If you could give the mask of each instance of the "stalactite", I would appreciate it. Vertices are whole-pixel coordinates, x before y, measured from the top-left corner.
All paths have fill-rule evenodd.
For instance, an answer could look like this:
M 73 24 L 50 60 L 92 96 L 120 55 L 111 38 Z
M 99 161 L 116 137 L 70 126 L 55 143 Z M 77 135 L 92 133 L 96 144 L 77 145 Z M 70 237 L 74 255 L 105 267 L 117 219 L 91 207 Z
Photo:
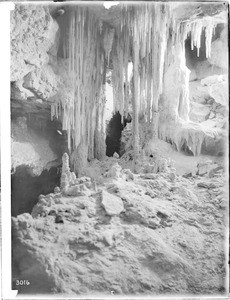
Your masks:
M 213 17 L 208 16 L 201 19 L 197 19 L 192 21 L 188 21 L 179 23 L 176 25 L 180 26 L 180 34 L 178 34 L 178 38 L 180 39 L 183 44 L 184 42 L 190 33 L 191 39 L 191 49 L 193 50 L 195 46 L 197 49 L 197 56 L 199 57 L 200 48 L 201 44 L 201 36 L 204 31 L 205 33 L 205 40 L 206 54 L 206 58 L 209 58 L 211 54 L 211 49 L 212 37 L 215 31 L 215 27 L 216 27 L 218 23 L 218 19 L 213 18 Z
M 89 11 L 85 5 L 79 6 L 69 12 L 68 22 L 64 36 L 63 48 L 64 58 L 68 61 L 69 91 L 68 97 L 61 97 L 59 105 L 62 111 L 62 118 L 63 130 L 67 130 L 68 140 L 68 144 L 69 150 L 73 149 L 77 149 L 80 144 L 88 146 L 88 154 L 90 158 L 94 158 L 94 138 L 97 126 L 101 127 L 100 123 L 97 119 L 95 112 L 100 104 L 101 89 L 102 89 L 104 77 L 104 67 L 105 61 L 103 49 L 103 37 L 99 22 Z M 55 116 L 60 118 L 60 110 L 58 106 L 54 105 L 51 111 L 51 117 Z M 109 59 L 111 44 L 106 53 L 108 59 Z M 111 35 L 114 31 L 110 31 L 109 36 L 111 41 Z
M 196 47 L 198 56 L 199 54 L 202 32 L 205 31 L 206 45 L 206 56 L 210 57 L 212 37 L 216 24 L 210 17 L 199 19 L 193 21 L 177 22 L 171 12 L 170 3 L 146 3 L 140 4 L 134 4 L 120 3 L 121 11 L 120 25 L 115 28 L 110 27 L 95 18 L 84 5 L 78 5 L 76 9 L 69 11 L 68 22 L 64 36 L 63 48 L 64 58 L 68 61 L 69 85 L 70 95 L 66 98 L 61 99 L 60 103 L 52 105 L 51 116 L 62 117 L 63 129 L 67 131 L 69 148 L 77 149 L 80 144 L 88 145 L 88 157 L 92 158 L 95 154 L 94 147 L 95 132 L 102 129 L 101 124 L 96 121 L 98 117 L 103 120 L 100 109 L 103 86 L 105 79 L 106 66 L 110 68 L 110 61 L 112 61 L 112 82 L 114 97 L 114 110 L 120 112 L 122 119 L 128 112 L 130 99 L 129 94 L 133 95 L 132 104 L 133 136 L 135 159 L 137 159 L 139 150 L 139 121 L 148 122 L 152 130 L 152 136 L 157 139 L 159 132 L 158 120 L 159 114 L 159 100 L 163 91 L 163 82 L 165 70 L 175 58 L 171 50 L 179 45 L 182 49 L 180 53 L 184 56 L 185 51 L 184 47 L 186 38 L 191 35 L 191 48 Z M 133 62 L 133 89 L 129 79 L 128 66 L 129 62 Z M 188 85 L 185 81 L 181 94 L 182 98 L 188 99 Z M 180 63 L 184 66 L 184 60 Z

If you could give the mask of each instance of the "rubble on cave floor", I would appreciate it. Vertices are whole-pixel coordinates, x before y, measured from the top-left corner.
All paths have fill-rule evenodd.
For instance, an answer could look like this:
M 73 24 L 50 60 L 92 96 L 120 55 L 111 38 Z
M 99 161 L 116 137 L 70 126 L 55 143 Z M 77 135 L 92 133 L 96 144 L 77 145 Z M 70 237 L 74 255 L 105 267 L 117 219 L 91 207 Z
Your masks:
M 222 167 L 215 164 L 207 163 L 206 173 L 204 164 L 198 166 L 197 175 L 182 176 L 177 174 L 173 168 L 164 161 L 164 168 L 157 172 L 147 171 L 135 174 L 120 165 L 122 159 L 112 158 L 98 163 L 102 176 L 96 180 L 85 176 L 77 179 L 68 167 L 68 155 L 63 155 L 61 187 L 55 188 L 54 193 L 45 196 L 41 195 L 31 214 L 23 214 L 13 219 L 14 265 L 14 274 L 23 278 L 30 278 L 30 285 L 18 288 L 20 293 L 56 293 L 90 295 L 110 295 L 112 290 L 115 295 L 128 294 L 143 294 L 147 295 L 168 294 L 222 294 L 225 290 L 225 237 L 227 202 L 225 175 Z

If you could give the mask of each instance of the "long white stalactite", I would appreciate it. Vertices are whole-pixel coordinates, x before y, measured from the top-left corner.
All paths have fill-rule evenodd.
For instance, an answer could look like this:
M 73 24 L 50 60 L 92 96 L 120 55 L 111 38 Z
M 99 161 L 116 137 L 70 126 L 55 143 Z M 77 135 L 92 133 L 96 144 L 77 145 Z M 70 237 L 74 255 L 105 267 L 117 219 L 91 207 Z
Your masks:
M 191 39 L 191 49 L 193 50 L 195 46 L 197 49 L 197 55 L 199 58 L 201 43 L 201 37 L 204 31 L 205 37 L 206 58 L 210 58 L 211 54 L 211 48 L 212 38 L 215 32 L 215 29 L 219 21 L 216 18 L 208 16 L 201 19 L 197 19 L 193 21 L 189 21 L 183 22 L 180 25 L 181 34 L 180 37 L 183 43 L 185 40 L 189 35 L 190 33 Z

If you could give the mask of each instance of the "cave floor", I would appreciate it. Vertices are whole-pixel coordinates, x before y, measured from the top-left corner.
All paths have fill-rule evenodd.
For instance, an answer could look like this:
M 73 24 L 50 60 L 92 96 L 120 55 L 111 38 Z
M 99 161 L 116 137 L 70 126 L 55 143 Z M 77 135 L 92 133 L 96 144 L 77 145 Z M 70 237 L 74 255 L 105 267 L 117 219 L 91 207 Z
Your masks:
M 101 176 L 101 182 L 97 186 L 85 188 L 85 194 L 77 197 L 64 195 L 60 192 L 41 197 L 31 214 L 23 214 L 13 219 L 14 244 L 14 261 L 19 271 L 13 278 L 14 283 L 17 277 L 30 280 L 30 285 L 19 288 L 19 293 L 32 293 L 76 295 L 137 295 L 221 295 L 225 294 L 226 274 L 226 258 L 227 198 L 226 177 L 222 170 L 210 177 L 204 175 L 185 178 L 179 175 L 174 176 L 169 172 L 154 174 L 132 174 L 114 164 L 120 160 L 110 159 L 112 167 Z

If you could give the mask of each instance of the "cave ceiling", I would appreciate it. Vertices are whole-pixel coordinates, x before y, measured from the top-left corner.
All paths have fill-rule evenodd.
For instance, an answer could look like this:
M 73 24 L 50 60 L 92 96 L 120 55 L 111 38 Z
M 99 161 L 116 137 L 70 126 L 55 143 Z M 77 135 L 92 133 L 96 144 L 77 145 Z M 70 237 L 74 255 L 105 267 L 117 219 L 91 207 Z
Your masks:
M 175 18 L 176 19 L 181 22 L 186 21 L 192 21 L 198 18 L 203 18 L 209 16 L 214 16 L 220 19 L 220 23 L 224 22 L 225 18 L 220 14 L 227 10 L 227 4 L 224 2 L 191 2 L 180 2 L 170 1 L 171 8 Z M 108 10 L 104 7 L 102 2 L 98 2 L 94 3 L 91 1 L 82 1 L 83 5 L 89 5 L 90 4 L 89 9 L 97 18 L 106 23 L 112 27 L 116 27 L 119 26 L 121 18 L 122 1 L 117 5 L 111 6 Z M 56 3 L 55 7 L 51 4 L 51 10 L 57 10 L 63 7 L 66 12 L 73 9 L 73 4 L 71 3 L 66 4 L 62 3 Z M 136 2 L 139 4 L 144 2 Z

